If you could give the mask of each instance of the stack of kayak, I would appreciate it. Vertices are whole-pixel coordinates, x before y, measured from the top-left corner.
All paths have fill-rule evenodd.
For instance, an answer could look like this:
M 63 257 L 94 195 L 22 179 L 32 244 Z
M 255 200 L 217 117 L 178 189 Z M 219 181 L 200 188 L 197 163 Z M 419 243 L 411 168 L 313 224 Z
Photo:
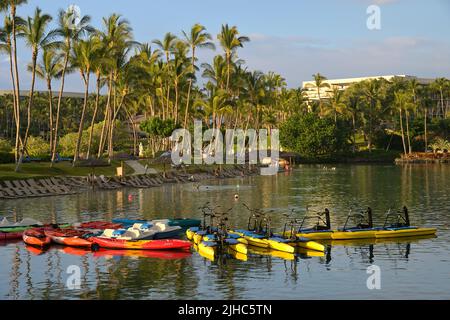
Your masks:
M 290 223 L 292 227 L 290 231 L 285 231 L 285 235 L 290 235 L 295 233 L 297 237 L 306 237 L 317 240 L 340 240 L 363 239 L 394 238 L 432 235 L 436 235 L 436 228 L 423 228 L 410 225 L 409 214 L 408 209 L 404 206 L 402 210 L 394 212 L 388 211 L 385 220 L 384 225 L 380 227 L 373 227 L 372 209 L 370 207 L 364 212 L 353 214 L 349 214 L 343 228 L 335 230 L 331 229 L 330 214 L 328 208 L 323 212 L 315 214 L 317 216 L 305 216 L 299 226 L 295 229 L 294 223 Z M 303 228 L 304 221 L 309 218 L 318 219 L 317 224 L 310 228 Z M 350 227 L 347 226 L 350 219 L 356 221 L 355 225 Z M 392 218 L 396 221 L 389 223 Z M 324 221 L 322 217 L 326 217 Z
M 174 257 L 182 256 L 191 246 L 191 242 L 173 238 L 178 238 L 183 229 L 200 225 L 200 220 L 192 219 L 162 219 L 150 221 L 143 220 L 117 219 L 112 222 L 100 221 L 94 221 L 70 224 L 44 224 L 39 221 L 27 218 L 19 222 L 11 222 L 4 218 L 0 219 L 0 241 L 20 239 L 28 245 L 30 249 L 35 248 L 41 252 L 49 247 L 53 243 L 79 251 L 87 249 L 97 250 L 102 247 L 106 250 L 116 250 L 120 252 L 126 250 L 139 251 L 156 250 L 161 251 L 161 256 Z M 180 255 L 167 253 L 167 250 L 180 250 L 184 250 Z M 152 256 L 151 253 L 144 256 Z

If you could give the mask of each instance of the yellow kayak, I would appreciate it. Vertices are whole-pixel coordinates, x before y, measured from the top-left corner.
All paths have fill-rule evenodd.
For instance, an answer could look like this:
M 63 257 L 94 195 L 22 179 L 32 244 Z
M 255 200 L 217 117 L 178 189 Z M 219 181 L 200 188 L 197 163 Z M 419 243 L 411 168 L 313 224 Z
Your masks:
M 350 230 L 346 231 L 333 231 L 331 235 L 332 235 L 332 240 L 339 240 L 358 239 L 366 239 L 375 238 L 376 236 L 377 230 L 354 231 L 353 231 Z
M 200 244 L 203 238 L 203 235 L 196 233 L 193 236 L 193 240 L 195 244 Z
M 245 236 L 243 237 L 247 240 L 248 244 L 256 247 L 265 248 L 269 248 L 270 246 L 266 239 L 262 239 L 250 237 L 249 236 Z
M 294 247 L 287 243 L 284 243 L 279 241 L 268 239 L 263 239 L 266 240 L 268 244 L 270 249 L 276 250 L 278 251 L 290 253 L 294 253 L 295 249 Z
M 286 260 L 294 260 L 296 256 L 292 253 L 284 252 L 267 248 L 263 248 L 254 246 L 249 246 L 248 249 L 249 253 L 254 254 L 268 256 L 279 258 Z
M 293 244 L 296 244 L 296 247 L 303 248 L 309 250 L 313 250 L 323 252 L 325 249 L 324 245 L 320 243 L 314 241 L 310 241 L 309 238 L 302 238 L 298 240 Z
M 307 238 L 313 240 L 330 240 L 332 239 L 332 235 L 334 231 L 322 231 L 320 232 L 309 232 L 297 233 L 296 236 L 302 238 Z M 290 232 L 288 232 L 288 237 L 290 236 Z
M 228 248 L 227 253 L 231 255 L 234 258 L 238 260 L 245 261 L 247 261 L 248 257 L 247 254 L 245 254 L 238 252 L 234 250 L 229 247 Z
M 236 238 L 237 241 L 242 244 L 247 245 L 248 243 L 248 242 L 245 238 L 241 237 L 240 238 Z M 215 241 L 215 239 L 211 239 L 207 236 L 205 236 L 201 239 L 204 241 Z
M 200 242 L 198 245 L 199 253 L 201 252 L 209 256 L 214 257 L 215 253 L 215 248 L 211 246 L 205 245 L 205 243 L 204 242 Z
M 247 255 L 248 252 L 247 247 L 245 244 L 239 243 L 237 244 L 235 244 L 227 245 L 227 247 L 238 253 L 240 253 L 246 255 Z
M 195 236 L 195 231 L 193 231 L 189 229 L 186 230 L 186 235 L 188 240 L 193 240 L 194 234 Z
M 437 230 L 435 229 L 437 228 L 423 228 L 408 227 L 404 228 L 394 228 L 390 229 L 390 228 L 383 230 L 377 231 L 375 235 L 377 239 L 382 238 L 386 238 L 409 237 L 420 236 L 431 235 L 435 235 Z

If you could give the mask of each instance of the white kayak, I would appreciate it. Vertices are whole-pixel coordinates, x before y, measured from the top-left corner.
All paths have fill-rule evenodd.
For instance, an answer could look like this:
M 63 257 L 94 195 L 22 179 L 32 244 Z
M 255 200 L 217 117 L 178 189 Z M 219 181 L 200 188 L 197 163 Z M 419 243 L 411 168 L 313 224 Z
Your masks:
M 178 235 L 182 228 L 178 226 L 169 226 L 162 222 L 158 222 L 154 224 L 146 223 L 136 223 L 131 227 L 127 229 L 105 229 L 100 237 L 123 240 L 146 240 L 161 239 L 172 238 Z

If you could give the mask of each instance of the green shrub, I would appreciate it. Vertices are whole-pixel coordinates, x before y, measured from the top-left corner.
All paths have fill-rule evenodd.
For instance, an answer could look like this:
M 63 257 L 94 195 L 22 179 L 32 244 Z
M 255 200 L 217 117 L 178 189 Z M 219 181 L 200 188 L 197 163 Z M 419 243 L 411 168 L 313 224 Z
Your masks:
M 335 124 L 334 119 L 328 118 L 321 118 L 315 114 L 310 113 L 305 115 L 295 115 L 283 124 L 280 129 L 280 141 L 282 146 L 292 151 L 298 152 L 301 156 L 308 159 L 321 158 L 328 158 L 332 157 L 338 153 L 347 151 L 349 146 L 349 140 L 351 131 L 349 130 L 350 126 L 339 123 Z
M 73 157 L 75 153 L 76 146 L 76 142 L 78 137 L 78 132 L 67 134 L 61 138 L 59 144 L 59 148 L 60 152 L 63 157 Z M 129 133 L 125 129 L 124 125 L 120 121 L 116 121 L 116 124 L 114 130 L 114 149 L 119 150 L 124 149 L 127 144 L 129 144 Z M 96 155 L 98 151 L 103 122 L 101 122 L 94 125 L 91 148 L 91 154 Z M 88 143 L 90 131 L 90 127 L 82 132 L 82 140 L 80 146 L 80 154 L 83 155 L 87 154 Z
M 27 150 L 30 157 L 41 158 L 49 158 L 50 156 L 50 148 L 49 143 L 40 137 L 35 137 L 31 136 L 28 138 L 27 145 Z
M 11 153 L 13 150 L 13 148 L 11 144 L 8 140 L 2 139 L 0 139 L 0 153 Z

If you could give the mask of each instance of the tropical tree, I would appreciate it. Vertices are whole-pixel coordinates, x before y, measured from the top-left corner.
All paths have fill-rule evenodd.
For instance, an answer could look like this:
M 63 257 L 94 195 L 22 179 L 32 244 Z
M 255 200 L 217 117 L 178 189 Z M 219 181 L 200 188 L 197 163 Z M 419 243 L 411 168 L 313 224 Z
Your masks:
M 103 77 L 106 76 L 106 67 L 108 60 L 106 56 L 106 48 L 104 43 L 103 43 L 98 35 L 94 35 L 91 39 L 96 49 L 91 57 L 91 65 L 92 69 L 96 76 L 96 87 L 95 104 L 90 126 L 88 141 L 87 147 L 86 158 L 89 159 L 91 154 L 91 150 L 94 128 L 98 112 L 100 100 L 100 91 L 104 84 Z
M 48 94 L 49 116 L 49 140 L 50 154 L 53 149 L 53 133 L 54 129 L 53 110 L 53 102 L 52 83 L 53 79 L 58 79 L 61 75 L 62 70 L 63 66 L 62 64 L 61 57 L 54 48 L 44 48 L 43 51 L 40 62 L 36 64 L 35 69 L 36 75 L 41 79 L 45 80 L 47 86 Z M 32 71 L 34 67 L 30 64 L 28 67 L 28 71 Z
M 14 72 L 13 73 L 13 84 L 15 108 L 16 135 L 15 152 L 15 156 L 16 162 L 18 161 L 19 145 L 23 147 L 22 141 L 20 137 L 20 84 L 18 68 L 17 49 L 17 36 L 18 32 L 17 28 L 19 19 L 16 18 L 17 7 L 27 3 L 27 0 L 0 0 L 0 11 L 9 11 L 10 15 L 9 19 L 11 35 L 10 36 L 10 55 Z
M 84 101 L 79 125 L 78 134 L 75 151 L 73 162 L 73 166 L 75 166 L 77 161 L 78 161 L 83 130 L 84 126 L 84 122 L 87 105 L 89 96 L 89 92 L 90 76 L 94 62 L 100 43 L 93 38 L 89 38 L 85 40 L 80 40 L 73 45 L 73 52 L 71 58 L 72 59 L 71 64 L 74 67 L 78 68 L 82 79 L 85 86 Z
M 26 23 L 20 31 L 23 33 L 26 45 L 30 47 L 32 52 L 31 69 L 32 76 L 27 111 L 27 125 L 23 141 L 22 151 L 20 153 L 16 168 L 16 172 L 19 170 L 23 157 L 24 149 L 26 149 L 31 120 L 31 110 L 33 105 L 34 91 L 36 75 L 36 67 L 38 55 L 40 50 L 55 44 L 56 43 L 52 43 L 56 35 L 56 30 L 54 30 L 47 32 L 48 25 L 52 19 L 50 15 L 42 13 L 41 9 L 37 8 L 35 9 L 34 17 L 28 17 Z
M 442 113 L 442 117 L 445 118 L 446 116 L 446 109 L 444 106 L 444 92 L 449 86 L 449 80 L 445 78 L 436 78 L 431 84 L 431 88 L 437 92 L 439 94 L 441 111 Z
M 163 69 L 165 73 L 164 77 L 165 79 L 166 101 L 166 109 L 169 113 L 170 105 L 170 79 L 169 81 L 171 69 L 170 60 L 170 56 L 175 48 L 175 44 L 179 41 L 177 37 L 168 31 L 165 35 L 162 41 L 158 40 L 153 40 L 153 43 L 157 45 L 164 54 L 166 59 L 166 63 Z
M 217 37 L 223 50 L 224 50 L 227 67 L 227 71 L 226 90 L 228 93 L 229 88 L 231 72 L 232 58 L 235 54 L 238 48 L 243 46 L 244 43 L 250 41 L 250 38 L 246 36 L 239 36 L 238 30 L 236 26 L 230 28 L 227 24 L 223 25 L 220 33 Z
M 73 44 L 84 35 L 89 34 L 95 30 L 89 25 L 90 20 L 90 16 L 82 16 L 77 24 L 74 24 L 74 18 L 75 12 L 71 9 L 66 11 L 60 10 L 58 14 L 58 28 L 55 32 L 62 38 L 62 42 L 63 66 L 61 74 L 61 81 L 58 99 L 56 115 L 55 130 L 51 162 L 52 167 L 56 159 L 58 140 L 59 119 L 60 115 L 61 103 L 64 90 L 66 73 L 68 70 L 68 65 Z
M 330 85 L 324 81 L 328 80 L 327 79 L 327 78 L 319 73 L 313 75 L 314 80 L 314 84 L 317 91 L 318 101 L 319 99 L 320 114 L 323 115 L 323 107 L 322 98 L 320 93 L 322 88 L 330 88 Z
M 186 42 L 191 50 L 191 70 L 192 74 L 189 78 L 188 92 L 187 93 L 186 103 L 183 128 L 187 127 L 188 116 L 191 94 L 192 84 L 195 77 L 195 66 L 196 56 L 195 56 L 197 48 L 206 48 L 214 50 L 216 46 L 209 40 L 212 40 L 212 36 L 206 32 L 206 28 L 202 25 L 198 23 L 192 26 L 188 35 L 184 30 L 183 33 Z

